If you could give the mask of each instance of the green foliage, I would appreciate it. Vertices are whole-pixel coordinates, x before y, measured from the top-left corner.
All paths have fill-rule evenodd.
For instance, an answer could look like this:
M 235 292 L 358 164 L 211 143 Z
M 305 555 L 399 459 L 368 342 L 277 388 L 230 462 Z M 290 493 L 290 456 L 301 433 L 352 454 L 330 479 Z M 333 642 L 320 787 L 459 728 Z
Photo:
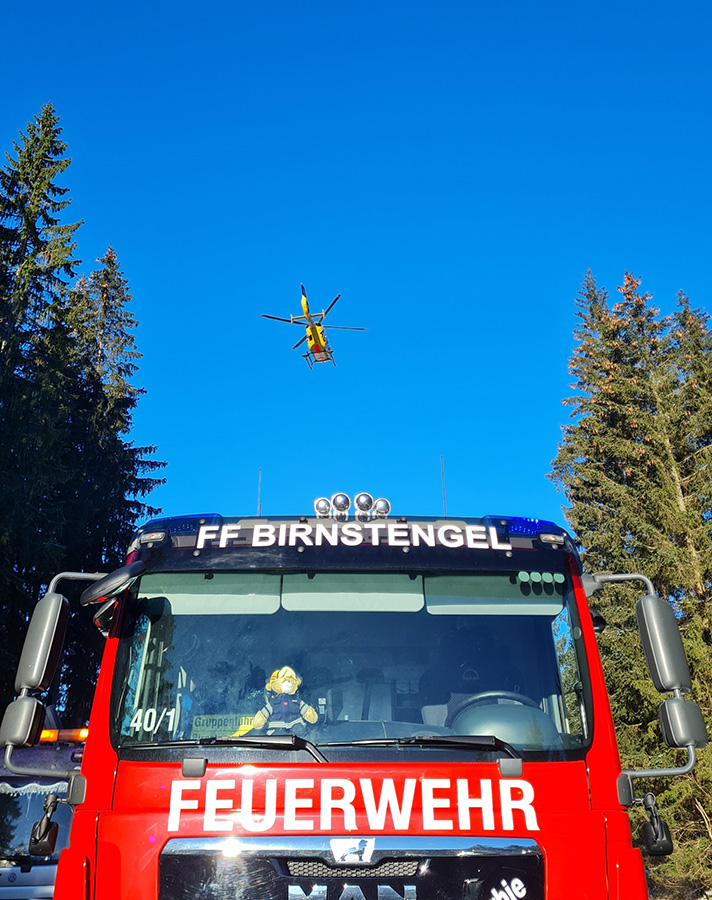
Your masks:
M 688 298 L 680 292 L 676 314 L 662 319 L 649 294 L 639 292 L 640 281 L 626 272 L 619 301 L 612 304 L 589 272 L 577 301 L 579 324 L 574 334 L 577 343 L 569 364 L 576 393 L 563 402 L 572 408 L 571 421 L 565 428 L 550 477 L 567 499 L 566 517 L 583 547 L 584 564 L 589 571 L 641 572 L 652 578 L 660 595 L 668 597 L 676 610 L 693 677 L 692 697 L 699 703 L 712 734 L 712 646 L 710 624 L 712 593 L 712 339 L 707 314 L 691 308 Z M 624 767 L 639 768 L 681 765 L 681 753 L 663 747 L 657 718 L 658 696 L 646 671 L 635 627 L 634 591 L 607 586 L 595 599 L 609 624 L 599 641 Z M 685 884 L 712 888 L 712 750 L 699 751 L 697 765 L 691 775 L 651 784 L 677 847 L 668 860 L 648 860 L 655 883 L 681 897 Z
M 94 571 L 119 566 L 136 519 L 156 513 L 140 500 L 159 482 L 149 474 L 164 465 L 150 458 L 156 448 L 135 446 L 127 439 L 140 390 L 131 384 L 139 357 L 134 338 L 135 320 L 127 308 L 131 296 L 114 250 L 109 248 L 96 272 L 77 278 L 76 233 L 81 223 L 63 224 L 60 219 L 70 204 L 68 189 L 56 183 L 70 165 L 56 112 L 48 104 L 20 137 L 0 174 L 0 591 L 5 637 L 0 645 L 0 686 L 5 702 L 12 698 L 15 666 L 29 613 L 51 577 L 61 569 Z M 68 720 L 77 723 L 86 720 L 101 644 L 85 611 L 73 617 L 60 697 Z

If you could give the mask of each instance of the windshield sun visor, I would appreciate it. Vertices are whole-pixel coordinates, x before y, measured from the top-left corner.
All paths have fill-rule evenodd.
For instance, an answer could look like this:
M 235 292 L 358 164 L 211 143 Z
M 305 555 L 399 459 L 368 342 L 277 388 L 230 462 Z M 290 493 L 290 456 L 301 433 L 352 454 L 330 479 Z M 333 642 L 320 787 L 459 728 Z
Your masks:
M 285 610 L 294 611 L 385 612 L 418 612 L 424 605 L 422 576 L 412 579 L 400 573 L 370 574 L 366 580 L 362 574 L 330 573 L 320 573 L 315 575 L 297 574 L 283 576 L 282 605 Z
M 479 576 L 476 581 L 456 576 L 430 576 L 426 578 L 426 604 L 428 612 L 433 615 L 507 615 L 516 616 L 529 615 L 557 616 L 563 608 L 565 589 L 565 577 L 559 574 L 532 572 L 502 573 Z
M 280 608 L 280 576 L 262 573 L 241 573 L 157 573 L 144 576 L 141 583 L 141 596 L 147 599 L 165 597 L 170 599 L 170 612 L 175 615 L 273 614 Z

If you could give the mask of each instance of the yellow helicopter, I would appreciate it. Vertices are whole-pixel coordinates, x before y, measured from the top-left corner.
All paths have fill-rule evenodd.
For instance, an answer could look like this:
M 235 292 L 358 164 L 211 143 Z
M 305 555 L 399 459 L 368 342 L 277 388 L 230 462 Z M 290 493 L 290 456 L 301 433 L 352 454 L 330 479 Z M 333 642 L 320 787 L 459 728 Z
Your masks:
M 304 315 L 285 318 L 262 313 L 262 317 L 292 324 L 306 325 L 306 335 L 291 349 L 298 349 L 306 340 L 307 344 L 307 352 L 302 355 L 311 369 L 314 363 L 325 363 L 330 361 L 335 365 L 332 351 L 325 333 L 325 329 L 351 330 L 366 331 L 367 328 L 341 326 L 323 325 L 323 320 L 339 299 L 341 295 L 337 295 L 328 307 L 320 313 L 314 314 L 310 312 L 305 289 L 301 283 L 301 304 Z

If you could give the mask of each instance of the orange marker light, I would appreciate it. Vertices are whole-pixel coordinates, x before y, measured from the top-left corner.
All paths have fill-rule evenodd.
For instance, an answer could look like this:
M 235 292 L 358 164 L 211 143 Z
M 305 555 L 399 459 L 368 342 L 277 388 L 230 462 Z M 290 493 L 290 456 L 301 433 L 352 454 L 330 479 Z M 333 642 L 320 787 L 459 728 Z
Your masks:
M 88 735 L 88 728 L 82 728 L 78 729 L 43 729 L 40 736 L 40 742 L 55 742 L 59 741 L 74 742 L 84 742 Z

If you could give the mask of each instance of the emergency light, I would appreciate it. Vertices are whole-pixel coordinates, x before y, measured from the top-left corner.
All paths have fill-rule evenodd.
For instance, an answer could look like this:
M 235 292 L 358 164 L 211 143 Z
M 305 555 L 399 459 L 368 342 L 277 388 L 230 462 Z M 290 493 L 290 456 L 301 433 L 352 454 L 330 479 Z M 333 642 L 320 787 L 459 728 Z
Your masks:
M 78 728 L 76 729 L 42 729 L 39 739 L 41 743 L 52 743 L 60 741 L 73 742 L 82 742 L 86 740 L 88 735 L 88 728 Z

